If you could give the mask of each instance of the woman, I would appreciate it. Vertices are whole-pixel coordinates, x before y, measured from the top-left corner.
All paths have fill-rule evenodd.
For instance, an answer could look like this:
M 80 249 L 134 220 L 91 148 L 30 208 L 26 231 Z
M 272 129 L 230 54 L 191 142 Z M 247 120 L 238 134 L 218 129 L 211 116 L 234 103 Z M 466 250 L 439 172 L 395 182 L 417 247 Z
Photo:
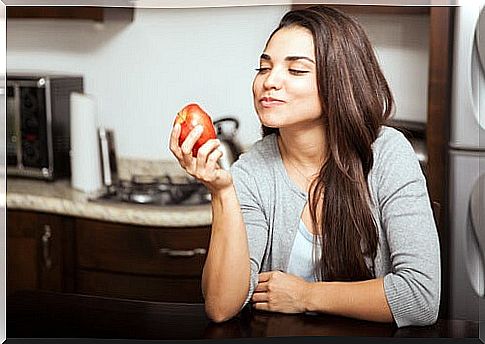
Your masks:
M 207 315 L 218 323 L 234 316 L 249 302 L 258 310 L 289 313 L 321 312 L 379 322 L 394 322 L 399 326 L 433 324 L 437 319 L 440 297 L 440 248 L 424 176 L 411 146 L 400 132 L 384 125 L 392 110 L 393 98 L 364 31 L 354 20 L 336 10 L 321 6 L 291 11 L 284 16 L 266 44 L 253 84 L 254 105 L 263 128 L 263 137 L 227 171 L 220 169 L 217 162 L 221 155 L 218 140 L 211 140 L 202 146 L 196 158 L 191 157 L 192 146 L 201 133 L 195 128 L 181 146 L 177 145 L 180 127 L 174 126 L 169 147 L 184 169 L 207 186 L 211 193 L 213 218 L 211 240 L 201 280 Z

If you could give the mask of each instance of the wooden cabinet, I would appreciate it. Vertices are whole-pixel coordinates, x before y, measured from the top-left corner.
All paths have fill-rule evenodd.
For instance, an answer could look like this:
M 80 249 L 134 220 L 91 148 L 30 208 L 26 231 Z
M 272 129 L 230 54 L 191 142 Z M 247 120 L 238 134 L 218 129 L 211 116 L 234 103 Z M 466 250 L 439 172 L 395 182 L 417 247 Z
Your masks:
M 90 20 L 98 22 L 102 22 L 108 20 L 113 17 L 126 19 L 131 22 L 133 19 L 134 8 L 126 7 L 118 7 L 114 8 L 82 6 L 8 6 L 6 9 L 6 13 L 7 19 L 59 19 L 82 20 Z
M 200 282 L 203 267 L 209 243 L 210 227 L 168 228 L 155 228 L 151 227 L 122 225 L 113 223 L 83 219 L 77 219 L 75 233 L 77 254 L 76 287 L 78 292 L 97 295 L 160 301 L 183 302 L 203 302 Z
M 36 289 L 143 300 L 175 302 L 203 302 L 201 290 L 201 277 L 210 238 L 210 226 L 181 228 L 137 226 L 27 211 L 7 210 L 7 294 L 24 289 Z
M 69 290 L 69 285 L 64 278 L 69 275 L 69 247 L 67 238 L 69 231 L 64 228 L 69 225 L 69 219 L 63 217 L 27 211 L 7 211 L 7 294 L 23 289 L 40 289 L 56 291 Z

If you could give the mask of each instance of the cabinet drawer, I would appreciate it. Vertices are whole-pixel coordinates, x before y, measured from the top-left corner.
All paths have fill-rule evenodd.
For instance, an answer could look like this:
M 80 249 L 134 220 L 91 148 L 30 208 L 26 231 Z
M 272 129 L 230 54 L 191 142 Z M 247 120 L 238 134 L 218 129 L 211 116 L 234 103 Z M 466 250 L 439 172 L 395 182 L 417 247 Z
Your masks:
M 208 248 L 210 233 L 210 227 L 171 228 L 158 228 L 126 225 L 83 219 L 77 219 L 76 224 L 76 242 L 78 262 L 78 267 L 86 269 L 94 269 L 125 273 L 152 275 L 169 275 L 185 277 L 200 277 L 201 275 L 206 256 L 205 252 Z
M 76 282 L 77 288 L 77 293 L 110 297 L 134 299 L 150 301 L 169 302 L 199 303 L 203 303 L 200 279 L 176 277 L 178 278 L 143 276 L 91 271 L 78 270 Z

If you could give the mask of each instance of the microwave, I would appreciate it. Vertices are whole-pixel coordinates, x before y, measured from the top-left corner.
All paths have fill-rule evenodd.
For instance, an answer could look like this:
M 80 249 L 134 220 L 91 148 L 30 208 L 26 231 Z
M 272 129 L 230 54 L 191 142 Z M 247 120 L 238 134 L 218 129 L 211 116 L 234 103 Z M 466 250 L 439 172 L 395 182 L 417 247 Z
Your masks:
M 83 93 L 83 77 L 79 75 L 53 74 L 43 73 L 7 73 L 6 98 L 6 154 L 7 176 L 15 176 L 41 179 L 51 181 L 64 177 L 70 177 L 70 93 L 75 92 Z

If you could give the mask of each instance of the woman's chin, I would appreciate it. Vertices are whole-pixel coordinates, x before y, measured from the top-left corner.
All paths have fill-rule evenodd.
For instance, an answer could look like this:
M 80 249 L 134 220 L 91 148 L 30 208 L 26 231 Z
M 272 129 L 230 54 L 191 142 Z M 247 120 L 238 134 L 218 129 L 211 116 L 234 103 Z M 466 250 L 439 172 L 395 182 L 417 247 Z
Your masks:
M 280 128 L 282 123 L 272 116 L 259 115 L 259 119 L 261 124 L 267 127 L 272 128 Z
M 261 121 L 261 124 L 266 127 L 275 129 L 279 129 L 281 126 L 277 124 L 273 123 L 270 123 Z

